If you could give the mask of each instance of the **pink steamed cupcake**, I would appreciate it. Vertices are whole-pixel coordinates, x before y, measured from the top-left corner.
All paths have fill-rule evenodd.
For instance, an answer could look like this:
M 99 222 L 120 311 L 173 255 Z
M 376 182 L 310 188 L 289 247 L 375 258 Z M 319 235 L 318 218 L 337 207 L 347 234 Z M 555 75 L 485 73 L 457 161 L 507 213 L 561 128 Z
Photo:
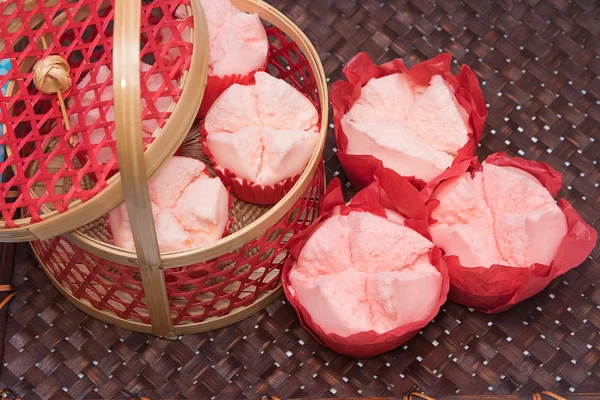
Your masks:
M 501 312 L 544 289 L 553 279 L 584 261 L 595 245 L 597 234 L 565 200 L 555 201 L 554 197 L 562 186 L 562 176 L 544 163 L 509 157 L 502 153 L 492 154 L 481 166 L 475 159 L 463 161 L 451 168 L 424 189 L 423 196 L 430 196 L 429 204 L 432 209 L 429 229 L 433 243 L 443 249 L 450 276 L 450 300 L 491 313 Z
M 319 342 L 342 354 L 359 358 L 370 357 L 395 348 L 412 337 L 435 316 L 446 299 L 448 288 L 448 277 L 445 264 L 441 258 L 441 251 L 415 228 L 426 227 L 427 215 L 425 205 L 418 191 L 390 169 L 377 171 L 374 182 L 357 194 L 349 204 L 344 205 L 339 180 L 332 181 L 324 202 L 326 208 L 322 217 L 295 239 L 297 244 L 291 249 L 291 256 L 286 262 L 282 276 L 285 293 L 303 325 Z
M 216 100 L 227 88 L 236 83 L 243 84 L 252 84 L 255 72 L 266 70 L 269 47 L 269 43 L 265 29 L 257 14 L 249 14 L 241 11 L 231 4 L 230 0 L 201 0 L 208 23 L 210 46 L 209 67 L 207 84 L 198 117 L 204 118 L 209 109 Z
M 204 120 L 202 140 L 204 150 L 214 164 L 216 173 L 231 190 L 235 196 L 245 201 L 258 204 L 272 204 L 277 202 L 289 191 L 305 168 L 313 153 L 318 137 L 319 114 L 310 100 L 283 80 L 274 77 L 264 72 L 258 72 L 255 76 L 256 83 L 252 85 L 242 85 L 236 84 L 227 89 L 212 106 Z
M 161 252 L 169 252 L 204 246 L 217 241 L 225 234 L 229 221 L 230 197 L 225 187 L 218 178 L 211 178 L 204 163 L 192 158 L 175 156 L 168 160 L 149 181 L 149 189 L 159 246 Z M 115 245 L 128 250 L 135 251 L 134 241 L 126 205 L 123 204 L 109 213 L 108 220 Z
M 463 66 L 458 76 L 453 75 L 450 70 L 451 55 L 443 54 L 407 69 L 400 58 L 380 66 L 375 65 L 365 53 L 360 53 L 343 69 L 348 81 L 335 82 L 332 86 L 331 99 L 334 111 L 334 120 L 339 159 L 354 186 L 361 188 L 372 182 L 374 171 L 384 166 L 409 179 L 419 190 L 453 164 L 474 155 L 487 113 L 486 106 L 476 77 L 468 67 Z

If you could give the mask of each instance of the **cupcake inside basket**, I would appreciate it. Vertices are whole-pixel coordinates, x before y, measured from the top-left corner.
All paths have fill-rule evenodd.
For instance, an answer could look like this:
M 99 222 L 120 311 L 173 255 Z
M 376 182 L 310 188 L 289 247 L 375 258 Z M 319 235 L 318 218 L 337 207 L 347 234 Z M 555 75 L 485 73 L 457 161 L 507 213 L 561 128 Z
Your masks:
M 165 278 L 174 324 L 182 324 L 202 322 L 207 318 L 222 315 L 247 304 L 278 288 L 283 261 L 287 255 L 287 244 L 290 237 L 306 228 L 319 215 L 321 202 L 324 194 L 324 171 L 319 168 L 314 176 L 308 178 L 310 182 L 298 201 L 276 222 L 257 238 L 215 259 L 191 265 L 165 269 Z M 62 250 L 65 254 L 62 262 L 64 270 L 72 268 L 74 272 L 61 274 L 67 281 L 63 286 L 76 289 L 85 283 L 87 289 L 78 295 L 92 304 L 105 297 L 110 298 L 111 312 L 122 317 L 133 318 L 128 309 L 142 289 L 141 276 L 138 269 L 106 260 L 79 248 L 77 242 L 69 242 L 65 239 L 59 239 Z M 311 70 L 307 61 L 296 43 L 276 27 L 264 24 L 269 40 L 269 61 L 266 70 L 271 76 L 285 81 L 311 103 L 317 111 L 319 124 L 321 116 L 315 72 Z M 229 195 L 228 235 L 232 235 L 256 221 L 277 204 L 261 205 L 244 201 Z M 114 238 L 108 214 L 78 229 L 74 237 L 90 240 L 95 247 L 102 247 L 108 252 L 114 251 Z M 200 140 L 201 122 L 196 122 L 177 153 L 177 157 L 186 157 L 204 162 L 210 179 L 219 180 L 208 156 L 204 151 Z M 136 309 L 136 320 L 146 321 L 147 310 L 143 307 Z M 78 258 L 76 266 L 68 266 L 68 260 Z M 201 251 L 202 247 L 192 246 L 185 251 Z M 88 277 L 100 270 L 100 277 L 95 280 Z M 69 182 L 65 182 L 61 190 L 69 191 Z M 167 253 L 163 257 L 177 257 L 176 253 Z M 81 185 L 94 184 L 90 181 Z
M 320 107 L 315 76 L 311 70 L 306 59 L 296 43 L 278 28 L 262 21 L 269 41 L 268 60 L 266 71 L 261 73 L 268 76 L 269 80 L 276 78 L 285 82 L 316 111 L 316 124 L 320 123 Z M 233 194 L 230 199 L 229 222 L 225 234 L 233 234 L 258 219 L 277 204 L 260 205 L 241 200 Z M 194 125 L 177 153 L 178 157 L 186 157 L 198 160 L 206 165 L 208 174 L 213 178 L 217 176 L 212 162 L 204 150 L 201 141 L 200 128 L 202 121 Z M 99 240 L 107 244 L 115 244 L 107 215 L 79 229 L 79 232 Z M 62 192 L 67 192 L 73 185 L 73 180 L 65 179 L 58 184 L 56 189 Z M 87 177 L 78 183 L 84 188 L 91 188 L 94 184 L 94 180 Z M 62 157 L 55 157 L 54 161 L 49 167 L 59 169 L 63 163 Z M 290 221 L 298 219 L 299 211 L 287 216 Z M 304 224 L 313 218 L 309 215 L 299 218 Z M 315 198 L 314 194 L 307 192 L 302 198 L 306 199 Z M 32 189 L 41 193 L 45 188 L 40 185 Z M 106 67 L 101 66 L 101 76 L 105 77 Z M 188 249 L 203 247 L 191 243 Z M 85 84 L 87 78 L 83 77 L 80 81 Z M 147 64 L 143 63 L 143 69 L 148 70 Z M 107 90 L 103 85 L 104 92 L 110 92 L 110 86 Z M 225 183 L 226 188 L 231 192 L 230 186 Z M 111 106 L 108 114 L 113 115 Z M 76 159 L 72 162 L 78 162 L 85 161 Z M 149 132 L 143 124 L 144 130 Z M 174 251 L 168 249 L 164 252 Z
M 317 111 L 316 122 L 320 124 L 320 108 L 314 73 L 310 69 L 307 62 L 297 45 L 278 28 L 265 24 L 265 28 L 269 39 L 269 55 L 267 68 L 266 79 L 281 79 Z M 322 194 L 323 171 L 319 170 L 320 176 L 312 177 L 312 184 L 280 222 L 280 226 L 268 230 L 262 238 L 266 243 L 272 243 L 265 252 L 265 246 L 248 247 L 244 249 L 246 257 L 254 263 L 257 253 L 259 259 L 272 259 L 273 264 L 283 259 L 286 253 L 281 251 L 274 259 L 271 254 L 278 251 L 276 244 L 283 243 L 317 216 L 319 200 Z M 260 205 L 242 200 L 232 192 L 229 186 L 226 182 L 225 185 L 231 194 L 229 201 L 229 220 L 223 237 L 235 233 L 258 219 L 277 204 Z M 201 129 L 202 121 L 194 125 L 178 152 L 177 157 L 181 158 L 186 157 L 198 160 L 204 164 L 211 179 L 218 180 L 213 163 L 204 150 L 201 140 Z M 115 228 L 110 225 L 111 218 L 105 216 L 79 229 L 79 232 L 108 244 L 115 245 Z M 210 243 L 197 244 L 192 242 L 185 250 L 199 248 Z M 181 247 L 175 250 L 166 245 L 167 249 L 160 248 L 165 252 L 183 250 Z M 155 219 L 157 230 L 160 229 L 159 221 Z M 121 246 L 128 249 L 132 250 L 131 246 Z M 314 153 L 314 144 L 310 153 Z M 171 231 L 174 236 L 178 232 Z M 151 196 L 153 191 L 151 182 Z M 315 131 L 315 137 L 319 134 Z

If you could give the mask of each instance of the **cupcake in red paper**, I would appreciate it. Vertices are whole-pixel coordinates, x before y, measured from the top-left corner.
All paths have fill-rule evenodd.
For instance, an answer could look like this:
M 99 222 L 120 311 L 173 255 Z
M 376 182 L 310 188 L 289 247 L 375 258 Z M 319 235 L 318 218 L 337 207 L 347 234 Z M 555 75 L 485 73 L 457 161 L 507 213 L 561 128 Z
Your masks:
M 463 66 L 456 77 L 450 71 L 451 55 L 443 54 L 415 66 L 409 71 L 399 59 L 377 67 L 365 53 L 359 53 L 343 70 L 349 82 L 340 81 L 333 84 L 331 93 L 339 158 L 349 178 L 356 187 L 363 187 L 372 181 L 373 171 L 384 166 L 409 179 L 419 189 L 439 175 L 454 163 L 474 155 L 487 113 L 486 106 L 476 77 L 468 67 Z
M 148 183 L 160 252 L 169 252 L 204 246 L 217 241 L 226 233 L 229 222 L 230 197 L 225 187 L 218 178 L 211 178 L 205 165 L 196 159 L 175 156 L 168 160 Z M 123 204 L 109 213 L 108 221 L 115 245 L 128 250 L 135 251 L 132 231 L 126 206 Z
M 418 192 L 407 182 L 389 170 L 382 170 L 377 174 L 376 181 L 360 193 L 348 205 L 344 205 L 338 180 L 332 182 L 325 200 L 328 210 L 319 222 L 301 234 L 283 271 L 284 290 L 304 326 L 321 343 L 339 353 L 354 357 L 370 357 L 392 349 L 409 339 L 434 318 L 447 297 L 448 277 L 440 251 L 425 237 L 410 227 L 417 221 L 426 222 L 427 212 Z
M 286 82 L 263 72 L 258 72 L 255 77 L 257 82 L 252 85 L 233 85 L 223 93 L 210 109 L 203 123 L 202 136 L 203 149 L 213 163 L 217 174 L 239 199 L 256 204 L 273 204 L 280 200 L 291 188 L 305 168 L 313 153 L 317 141 L 319 114 L 309 99 Z
M 215 101 L 227 88 L 236 83 L 243 84 L 253 83 L 254 72 L 266 70 L 269 43 L 265 29 L 258 15 L 246 13 L 241 11 L 231 4 L 230 0 L 201 0 L 208 23 L 210 45 L 209 66 L 207 84 L 198 117 L 204 118 L 208 110 Z
M 431 203 L 434 208 L 430 216 L 435 222 L 429 227 L 433 242 L 444 250 L 451 281 L 450 297 L 453 301 L 491 313 L 502 311 L 542 290 L 556 277 L 583 262 L 595 246 L 597 234 L 565 200 L 555 201 L 554 197 L 561 187 L 562 179 L 560 174 L 544 163 L 509 157 L 502 153 L 491 155 L 481 166 L 474 160 L 464 162 L 447 171 L 440 179 L 441 183 L 427 188 L 424 192 L 431 192 Z

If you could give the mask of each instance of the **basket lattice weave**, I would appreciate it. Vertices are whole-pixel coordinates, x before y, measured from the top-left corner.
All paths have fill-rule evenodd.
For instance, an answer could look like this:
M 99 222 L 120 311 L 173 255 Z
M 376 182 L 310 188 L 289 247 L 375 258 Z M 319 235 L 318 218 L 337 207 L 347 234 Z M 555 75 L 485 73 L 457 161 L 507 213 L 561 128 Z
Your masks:
M 325 185 L 323 168 L 319 166 L 315 175 L 309 178 L 308 186 L 300 198 L 286 212 L 284 216 L 254 239 L 234 250 L 214 259 L 194 264 L 182 264 L 177 267 L 163 270 L 172 323 L 176 328 L 195 323 L 200 323 L 236 312 L 240 312 L 242 307 L 250 306 L 279 288 L 282 268 L 288 255 L 289 239 L 306 228 L 319 215 Z M 139 267 L 127 266 L 99 257 L 65 238 L 61 236 L 47 240 L 31 242 L 35 253 L 52 279 L 79 302 L 112 318 L 146 325 L 146 331 L 150 330 L 150 312 Z M 275 26 L 266 26 L 269 42 L 268 69 L 272 75 L 287 81 L 310 99 L 317 109 L 321 111 L 316 82 L 316 72 L 311 69 L 305 56 L 295 42 Z M 239 230 L 257 219 L 269 209 L 234 199 L 230 214 L 231 223 L 230 234 Z M 180 149 L 180 155 L 197 158 L 209 164 L 199 141 L 199 128 L 194 127 Z M 78 230 L 85 234 L 112 244 L 105 219 L 101 219 Z
M 486 399 L 480 395 L 516 394 L 531 399 L 531 392 L 549 390 L 570 399 L 600 397 L 578 393 L 600 392 L 600 247 L 596 247 L 588 261 L 552 283 L 546 290 L 505 313 L 489 316 L 448 302 L 435 320 L 406 345 L 373 359 L 357 360 L 338 355 L 318 345 L 300 325 L 292 309 L 282 300 L 236 325 L 202 334 L 184 336 L 173 342 L 110 327 L 76 310 L 49 282 L 32 258 L 27 246 L 18 247 L 15 273 L 16 298 L 11 301 L 0 386 L 9 388 L 14 395 L 32 399 L 109 398 L 257 398 L 265 394 L 282 398 L 397 397 L 417 389 L 433 397 L 470 395 L 469 399 Z M 378 63 L 402 56 L 409 66 L 437 54 L 440 49 L 451 52 L 459 63 L 469 64 L 481 80 L 485 98 L 490 106 L 486 131 L 479 150 L 482 158 L 497 150 L 546 162 L 564 174 L 564 187 L 560 195 L 569 200 L 591 225 L 600 230 L 600 81 L 600 5 L 594 0 L 459 1 L 399 0 L 382 1 L 366 0 L 271 0 L 272 4 L 296 22 L 316 45 L 331 82 L 341 78 L 341 67 L 359 51 L 367 51 Z M 335 155 L 335 143 L 331 130 L 324 155 L 327 177 L 345 176 Z
M 8 154 L 6 161 L 1 164 L 0 173 L 10 168 L 14 170 L 14 177 L 0 184 L 0 189 L 4 195 L 0 200 L 3 227 L 12 228 L 40 222 L 45 214 L 55 210 L 59 213 L 65 213 L 75 201 L 88 201 L 107 187 L 109 178 L 118 171 L 114 133 L 113 95 L 107 87 L 112 84 L 112 67 L 114 1 L 99 2 L 95 0 L 34 2 L 28 1 L 11 2 L 2 9 L 4 16 L 0 21 L 2 36 L 11 38 L 1 42 L 0 57 L 9 61 L 12 69 L 4 76 L 0 77 L 0 87 L 13 80 L 14 86 L 8 85 L 6 96 L 1 95 L 0 109 L 6 132 L 0 139 L 0 145 L 5 146 Z M 178 22 L 173 15 L 174 7 L 190 3 L 153 0 L 142 4 L 141 33 L 141 55 L 149 69 L 141 74 L 142 120 L 153 133 L 164 126 L 173 109 L 157 110 L 156 102 L 176 103 L 182 92 L 178 79 L 189 69 L 192 45 L 182 32 L 189 31 L 193 21 L 191 17 Z M 67 113 L 71 128 L 67 131 L 56 93 L 45 94 L 37 90 L 32 79 L 33 63 L 50 55 L 61 55 L 71 66 L 72 87 L 64 94 L 68 107 Z M 11 190 L 19 190 L 19 197 L 13 202 L 6 202 L 6 195 Z M 165 45 L 177 55 L 175 59 L 161 56 Z M 163 44 L 156 39 L 168 31 L 171 37 L 167 43 Z M 57 158 L 61 159 L 60 168 L 53 168 Z M 100 78 L 102 71 L 108 71 L 108 77 Z M 144 140 L 149 143 L 154 139 L 150 136 Z M 106 160 L 97 158 L 103 152 Z

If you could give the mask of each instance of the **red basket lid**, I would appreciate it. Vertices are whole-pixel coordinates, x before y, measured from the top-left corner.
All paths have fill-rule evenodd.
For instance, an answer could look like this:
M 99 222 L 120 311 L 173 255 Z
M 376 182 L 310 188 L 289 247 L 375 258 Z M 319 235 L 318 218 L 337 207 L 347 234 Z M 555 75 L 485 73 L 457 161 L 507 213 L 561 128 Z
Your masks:
M 3 178 L 0 187 L 3 195 L 0 199 L 0 241 L 23 241 L 51 237 L 74 229 L 96 219 L 123 201 L 115 139 L 112 60 L 114 9 L 115 0 L 16 0 L 0 3 L 0 59 L 9 61 L 12 69 L 0 79 L 0 87 L 6 87 L 0 97 L 0 110 L 3 133 L 0 139 L 0 151 L 6 151 L 6 156 L 0 167 Z M 200 103 L 204 83 L 208 50 L 208 37 L 202 9 L 196 0 L 142 0 L 140 43 L 141 95 L 142 124 L 146 153 L 146 177 L 154 172 L 174 153 L 185 137 Z

